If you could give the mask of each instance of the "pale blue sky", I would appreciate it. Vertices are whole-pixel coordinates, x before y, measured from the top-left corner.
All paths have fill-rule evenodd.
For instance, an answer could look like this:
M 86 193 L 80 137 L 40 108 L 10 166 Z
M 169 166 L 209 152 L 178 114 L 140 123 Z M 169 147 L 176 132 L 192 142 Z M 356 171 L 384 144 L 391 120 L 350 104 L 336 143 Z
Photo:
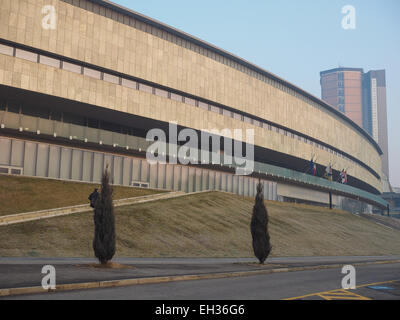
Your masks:
M 388 120 L 390 179 L 393 186 L 400 186 L 400 27 L 400 0 L 394 0 L 259 0 L 212 0 L 193 1 L 173 0 L 148 0 L 144 1 L 122 0 L 113 0 L 117 3 L 193 35 L 241 57 L 295 84 L 320 98 L 319 71 L 341 66 L 363 68 L 365 72 L 371 69 L 386 69 Z M 356 30 L 344 30 L 341 26 L 343 15 L 341 11 L 344 5 L 353 5 L 356 10 Z

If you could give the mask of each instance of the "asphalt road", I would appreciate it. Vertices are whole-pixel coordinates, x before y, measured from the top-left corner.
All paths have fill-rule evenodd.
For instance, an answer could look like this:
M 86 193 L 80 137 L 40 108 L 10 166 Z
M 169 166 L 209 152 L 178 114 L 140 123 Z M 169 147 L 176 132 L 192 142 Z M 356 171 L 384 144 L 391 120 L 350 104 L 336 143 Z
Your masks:
M 341 269 L 326 269 L 307 271 L 289 272 L 245 277 L 190 281 L 140 285 L 124 287 L 73 291 L 19 296 L 10 297 L 6 299 L 75 299 L 79 300 L 90 299 L 116 299 L 173 300 L 177 299 L 182 300 L 190 299 L 199 300 L 223 300 L 227 299 L 238 300 L 266 300 L 271 299 L 276 300 L 292 298 L 307 299 L 327 299 L 331 298 L 340 299 L 369 299 L 400 300 L 400 263 L 360 266 L 356 267 L 356 285 L 361 287 L 355 290 L 349 290 L 347 295 L 343 293 L 331 293 L 326 291 L 341 289 L 341 281 L 345 275 L 341 273 Z M 374 284 L 385 288 L 368 288 Z
M 283 263 L 317 263 L 321 264 L 332 263 L 344 263 L 387 260 L 395 260 L 400 259 L 400 255 L 383 256 L 322 256 L 300 257 L 268 257 L 266 262 Z M 111 261 L 126 264 L 163 264 L 167 263 L 184 264 L 208 264 L 247 262 L 257 262 L 257 258 L 115 258 Z M 0 257 L 0 264 L 25 264 L 32 265 L 37 264 L 41 265 L 46 264 L 67 264 L 88 263 L 97 262 L 96 258 L 56 258 L 28 257 Z

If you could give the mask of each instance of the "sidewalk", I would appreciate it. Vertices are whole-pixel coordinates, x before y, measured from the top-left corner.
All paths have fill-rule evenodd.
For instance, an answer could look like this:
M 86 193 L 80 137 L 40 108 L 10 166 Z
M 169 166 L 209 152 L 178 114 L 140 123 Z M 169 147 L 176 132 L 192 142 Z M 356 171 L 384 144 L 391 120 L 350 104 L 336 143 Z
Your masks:
M 149 258 L 137 259 L 121 258 L 112 261 L 128 266 L 126 269 L 105 269 L 89 267 L 89 263 L 96 263 L 95 259 L 79 258 L 0 258 L 0 289 L 41 286 L 42 279 L 45 275 L 41 273 L 42 267 L 48 264 L 53 265 L 56 270 L 56 285 L 131 279 L 143 279 L 159 277 L 171 277 L 170 281 L 178 281 L 173 276 L 194 275 L 220 275 L 224 277 L 231 276 L 237 276 L 250 275 L 254 272 L 285 272 L 294 270 L 298 272 L 301 268 L 326 267 L 339 267 L 346 264 L 371 263 L 380 263 L 386 261 L 400 261 L 400 256 L 379 256 L 377 257 L 311 257 L 273 258 L 267 259 L 265 265 L 258 265 L 256 259 L 244 258 L 223 258 L 219 259 L 213 258 L 208 259 L 204 258 Z

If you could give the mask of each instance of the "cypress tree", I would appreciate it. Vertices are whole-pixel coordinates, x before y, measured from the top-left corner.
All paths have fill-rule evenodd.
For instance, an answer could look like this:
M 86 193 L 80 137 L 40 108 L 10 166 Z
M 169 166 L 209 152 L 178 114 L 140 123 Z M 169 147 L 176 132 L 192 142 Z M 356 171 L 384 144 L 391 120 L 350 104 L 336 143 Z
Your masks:
M 112 198 L 113 190 L 109 182 L 109 177 L 108 164 L 102 176 L 102 183 L 101 192 L 95 204 L 94 213 L 94 224 L 95 228 L 94 233 L 93 247 L 95 255 L 101 264 L 105 264 L 112 259 L 115 253 L 115 241 L 116 237 L 115 232 L 115 222 L 113 208 L 113 200 Z
M 258 259 L 262 265 L 271 251 L 270 241 L 270 237 L 268 231 L 268 215 L 267 210 L 264 203 L 263 191 L 263 187 L 260 181 L 257 186 L 257 192 L 255 200 L 255 204 L 253 207 L 253 212 L 251 222 L 251 229 L 253 249 L 255 255 Z

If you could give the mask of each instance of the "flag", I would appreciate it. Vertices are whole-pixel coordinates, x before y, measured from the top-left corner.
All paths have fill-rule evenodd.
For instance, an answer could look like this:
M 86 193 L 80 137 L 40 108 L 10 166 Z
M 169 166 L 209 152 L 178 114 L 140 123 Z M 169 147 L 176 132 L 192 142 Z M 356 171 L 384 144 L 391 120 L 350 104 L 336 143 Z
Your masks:
M 340 174 L 341 182 L 343 184 L 345 184 L 345 172 L 343 168 Z
M 326 167 L 325 172 L 324 178 L 328 179 L 328 180 L 332 181 L 332 166 L 330 162 L 329 165 Z

